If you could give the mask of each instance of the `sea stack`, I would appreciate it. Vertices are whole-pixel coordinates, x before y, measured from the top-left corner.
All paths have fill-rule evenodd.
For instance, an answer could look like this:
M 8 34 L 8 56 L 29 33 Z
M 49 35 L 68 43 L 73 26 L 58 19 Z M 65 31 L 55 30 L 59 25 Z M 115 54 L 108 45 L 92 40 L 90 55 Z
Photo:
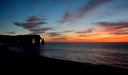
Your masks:
M 44 37 L 41 42 L 42 46 L 43 45 L 45 44 L 44 39 Z

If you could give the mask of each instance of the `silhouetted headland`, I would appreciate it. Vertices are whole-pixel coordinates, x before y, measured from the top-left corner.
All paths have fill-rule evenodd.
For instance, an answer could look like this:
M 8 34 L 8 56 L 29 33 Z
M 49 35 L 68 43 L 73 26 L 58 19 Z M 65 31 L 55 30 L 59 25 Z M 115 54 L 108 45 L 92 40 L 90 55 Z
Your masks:
M 20 35 L 14 36 L 4 35 L 0 35 L 0 44 L 5 45 L 38 45 L 43 44 L 44 45 L 45 44 L 44 39 L 41 38 L 40 35 Z M 40 41 L 40 40 L 42 40 L 41 44 Z

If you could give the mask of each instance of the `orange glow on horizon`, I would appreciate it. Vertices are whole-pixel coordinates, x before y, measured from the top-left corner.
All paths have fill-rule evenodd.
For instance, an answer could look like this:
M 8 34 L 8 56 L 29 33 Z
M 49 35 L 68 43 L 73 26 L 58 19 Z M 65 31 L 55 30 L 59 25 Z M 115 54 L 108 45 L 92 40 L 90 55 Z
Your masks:
M 99 31 L 95 32 L 88 34 L 84 35 L 86 36 L 81 36 L 77 34 L 72 34 L 64 36 L 53 37 L 45 36 L 44 38 L 46 43 L 47 42 L 128 42 L 128 35 L 118 35 L 112 34 L 108 32 L 104 31 L 101 32 Z
M 83 38 L 79 38 L 77 37 L 73 38 L 75 37 L 64 39 L 55 39 L 55 40 L 48 38 L 44 40 L 47 42 L 128 42 L 128 38 L 126 37 L 100 37 L 96 36 L 98 37 L 89 37 L 85 38 L 87 37 Z

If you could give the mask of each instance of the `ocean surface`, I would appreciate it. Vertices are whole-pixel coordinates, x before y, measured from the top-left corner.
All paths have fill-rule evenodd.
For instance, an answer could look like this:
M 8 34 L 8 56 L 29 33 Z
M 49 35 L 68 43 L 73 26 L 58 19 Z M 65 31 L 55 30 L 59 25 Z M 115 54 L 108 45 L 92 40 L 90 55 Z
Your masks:
M 86 42 L 80 43 L 82 42 L 74 43 L 70 43 L 72 42 L 68 43 L 67 42 L 65 43 L 59 43 L 59 42 L 57 43 L 53 42 L 55 43 L 46 42 L 46 44 L 45 45 L 35 46 L 10 46 L 4 47 L 8 50 L 11 50 L 16 51 L 22 53 L 32 54 L 36 55 L 43 56 L 51 58 L 66 60 L 79 62 L 86 63 L 90 63 L 100 65 L 107 65 L 111 66 L 124 68 L 128 69 L 128 42 L 124 43 L 84 43 Z M 1 45 L 0 48 L 2 47 Z
M 79 62 L 86 63 L 100 64 L 107 65 L 117 67 L 125 68 L 128 69 L 128 43 L 79 43 L 81 42 L 77 43 L 54 43 L 50 42 L 43 45 L 39 47 L 41 48 L 39 48 L 41 51 L 40 55 L 42 56 L 46 56 L 47 57 L 59 59 L 68 60 Z

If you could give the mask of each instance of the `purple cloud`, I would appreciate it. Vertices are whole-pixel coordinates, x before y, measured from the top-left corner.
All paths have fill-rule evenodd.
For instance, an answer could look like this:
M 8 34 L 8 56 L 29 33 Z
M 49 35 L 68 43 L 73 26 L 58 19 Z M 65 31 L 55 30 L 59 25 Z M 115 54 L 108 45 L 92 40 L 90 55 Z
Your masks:
M 30 16 L 32 17 L 28 17 L 28 19 L 24 22 L 23 23 L 17 22 L 12 23 L 17 26 L 23 27 L 25 29 L 29 29 L 27 30 L 32 31 L 34 32 L 30 34 L 36 34 L 43 33 L 48 30 L 51 30 L 53 28 L 38 28 L 38 26 L 43 25 L 48 23 L 46 22 L 42 22 L 47 19 L 42 19 L 36 16 Z
M 30 17 L 25 21 L 31 22 L 36 21 L 40 21 L 45 20 L 47 19 L 41 19 L 36 16 L 32 16 Z
M 75 33 L 81 34 L 90 33 L 94 31 L 95 29 L 94 28 L 90 28 L 90 29 L 79 31 L 78 31 Z
M 75 15 L 67 11 L 64 15 L 63 19 L 58 22 L 63 23 L 67 22 L 72 20 L 71 19 L 75 16 Z
M 93 28 L 88 28 L 90 29 L 86 29 L 75 32 L 77 33 L 79 37 L 89 37 L 88 33 L 92 33 L 95 29 Z
M 56 41 L 63 42 L 69 41 L 68 40 L 67 36 L 62 36 L 55 38 L 51 38 L 52 41 Z
M 25 29 L 30 29 L 38 27 L 38 26 L 44 24 L 48 24 L 45 22 L 34 22 L 26 23 L 22 23 L 14 22 L 15 25 L 23 27 Z
M 97 25 L 106 29 L 104 30 L 111 33 L 110 34 L 122 35 L 123 34 L 128 34 L 128 22 L 116 22 L 118 23 L 110 22 L 96 22 L 98 23 L 93 23 L 93 25 Z
M 75 31 L 73 30 L 66 30 L 68 31 L 56 32 L 51 32 L 46 34 L 50 36 L 48 37 L 54 37 L 63 35 L 65 33 L 69 33 Z
M 49 30 L 53 30 L 55 29 L 48 27 L 50 28 L 46 28 L 34 29 L 30 29 L 30 31 L 45 31 Z
M 128 27 L 128 22 L 120 22 L 116 23 L 110 22 L 96 22 L 98 23 L 93 23 L 91 24 L 96 25 L 110 29 L 120 29 Z
M 48 27 L 50 28 L 43 28 L 35 29 L 31 29 L 29 30 L 33 32 L 33 34 L 37 34 L 44 33 L 49 30 L 53 30 L 55 29 Z
M 69 30 L 60 32 L 61 33 L 69 33 L 75 31 L 73 30 Z
M 127 35 L 128 33 L 128 29 L 126 30 L 118 30 L 110 34 L 121 35 Z
M 85 35 L 79 35 L 79 37 L 88 37 Z
M 68 39 L 64 37 L 60 37 L 58 38 L 52 38 L 52 40 L 63 40 Z
M 108 2 L 113 1 L 111 0 L 89 0 L 91 1 L 87 4 L 78 9 L 79 13 L 80 18 L 81 17 L 88 13 L 89 12 L 95 9 L 101 5 Z
M 67 11 L 65 13 L 62 20 L 58 21 L 61 23 L 65 23 L 68 22 L 72 23 L 77 21 L 78 23 L 78 19 L 79 21 L 82 17 L 83 19 L 83 15 L 84 16 L 95 9 L 101 5 L 111 1 L 113 0 L 89 0 L 91 1 L 87 4 L 86 4 L 83 6 L 77 9 L 77 13 L 74 14 Z
M 98 17 L 105 18 L 110 17 L 115 15 L 112 13 L 105 12 L 100 14 L 103 14 L 99 16 L 96 17 Z
M 50 36 L 48 37 L 54 37 L 62 35 L 62 34 L 55 32 L 46 33 Z

